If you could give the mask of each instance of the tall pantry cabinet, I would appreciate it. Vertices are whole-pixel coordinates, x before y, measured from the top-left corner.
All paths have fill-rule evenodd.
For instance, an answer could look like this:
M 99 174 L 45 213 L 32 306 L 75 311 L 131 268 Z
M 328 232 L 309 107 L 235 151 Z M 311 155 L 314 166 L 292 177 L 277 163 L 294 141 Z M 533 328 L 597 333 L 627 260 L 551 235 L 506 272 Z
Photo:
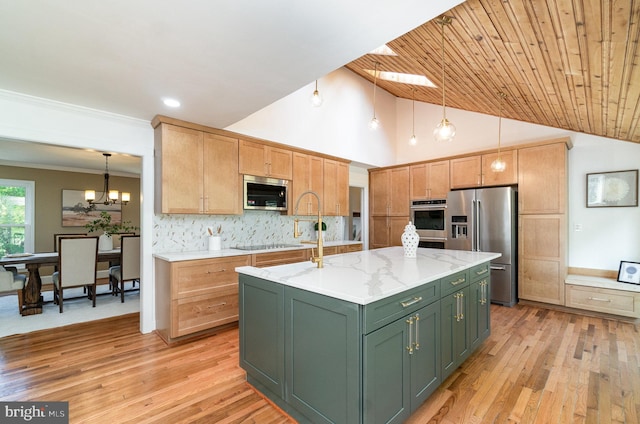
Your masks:
M 518 268 L 518 291 L 520 299 L 564 305 L 564 282 L 567 272 L 567 162 L 569 139 L 551 141 L 547 144 L 518 149 L 518 203 L 519 213 L 518 236 L 519 251 Z
M 391 246 L 401 246 L 401 236 L 409 220 L 410 209 L 409 190 L 410 175 L 408 166 L 392 168 L 371 170 L 369 174 L 370 200 L 370 236 L 369 240 L 371 249 Z

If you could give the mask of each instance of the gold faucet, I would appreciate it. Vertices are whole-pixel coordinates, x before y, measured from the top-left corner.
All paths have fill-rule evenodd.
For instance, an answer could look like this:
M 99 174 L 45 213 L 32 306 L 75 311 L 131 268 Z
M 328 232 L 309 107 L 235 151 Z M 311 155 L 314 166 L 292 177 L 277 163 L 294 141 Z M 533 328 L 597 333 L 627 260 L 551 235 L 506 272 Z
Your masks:
M 294 216 L 296 216 L 298 211 L 299 202 L 305 195 L 310 194 L 314 195 L 318 201 L 318 215 L 317 219 L 318 233 L 318 239 L 316 242 L 312 241 L 301 241 L 301 243 L 316 244 L 318 249 L 318 257 L 315 256 L 312 248 L 311 262 L 316 263 L 318 268 L 323 268 L 323 247 L 322 230 L 321 201 L 318 194 L 313 191 L 307 191 L 302 193 L 297 200 L 294 212 Z M 300 237 L 301 233 L 299 232 L 298 225 L 300 219 L 296 218 L 294 220 L 294 238 Z M 309 221 L 314 222 L 314 220 L 308 219 L 302 219 L 302 221 Z

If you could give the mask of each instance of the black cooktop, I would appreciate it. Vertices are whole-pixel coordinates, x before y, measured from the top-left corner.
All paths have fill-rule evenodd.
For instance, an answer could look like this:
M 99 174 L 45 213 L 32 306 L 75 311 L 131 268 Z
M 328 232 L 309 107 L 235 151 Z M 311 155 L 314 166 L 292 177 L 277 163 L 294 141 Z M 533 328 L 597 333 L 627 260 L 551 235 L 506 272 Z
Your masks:
M 247 251 L 256 250 L 279 249 L 284 248 L 302 247 L 302 244 L 294 244 L 272 243 L 274 244 L 252 245 L 240 246 L 236 246 L 235 249 L 242 250 L 249 250 Z

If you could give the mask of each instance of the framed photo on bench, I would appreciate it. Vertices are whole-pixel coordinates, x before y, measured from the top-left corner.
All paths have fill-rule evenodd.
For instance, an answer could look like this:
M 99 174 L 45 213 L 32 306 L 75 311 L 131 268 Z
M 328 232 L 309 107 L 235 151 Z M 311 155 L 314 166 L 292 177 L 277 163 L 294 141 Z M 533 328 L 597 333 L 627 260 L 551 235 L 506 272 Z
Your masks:
M 625 283 L 640 284 L 640 263 L 636 262 L 622 261 L 621 260 L 617 281 Z

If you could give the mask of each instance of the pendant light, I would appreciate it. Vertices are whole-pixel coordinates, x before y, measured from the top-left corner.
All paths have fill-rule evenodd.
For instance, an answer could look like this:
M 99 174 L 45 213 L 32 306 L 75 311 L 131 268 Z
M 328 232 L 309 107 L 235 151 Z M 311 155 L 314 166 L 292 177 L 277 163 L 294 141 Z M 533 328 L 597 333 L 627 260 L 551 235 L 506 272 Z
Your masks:
M 501 124 L 502 116 L 503 102 L 506 97 L 506 94 L 502 92 L 497 92 L 500 97 L 500 110 L 499 115 L 498 138 L 498 147 L 497 158 L 492 162 L 490 167 L 493 172 L 504 172 L 506 168 L 506 163 L 502 160 L 501 155 Z
M 103 153 L 105 160 L 105 167 L 104 180 L 102 194 L 99 199 L 96 199 L 96 190 L 85 190 L 85 199 L 89 204 L 89 209 L 95 209 L 95 205 L 100 203 L 106 205 L 122 204 L 125 205 L 130 201 L 130 193 L 126 192 L 122 192 L 121 197 L 119 202 L 120 194 L 118 190 L 112 190 L 109 186 L 109 175 L 108 160 L 111 155 L 110 153 Z
M 412 92 L 412 135 L 409 141 L 410 146 L 411 145 L 416 145 L 417 143 L 417 139 L 415 135 L 415 89 L 413 89 Z
M 323 99 L 321 95 L 318 90 L 318 82 L 316 79 L 315 84 L 315 89 L 310 98 L 311 104 L 315 107 L 319 107 L 323 104 Z
M 375 62 L 374 72 L 374 76 L 373 99 L 373 117 L 369 124 L 369 125 L 372 130 L 376 130 L 379 126 L 380 125 L 378 120 L 376 117 L 376 91 L 378 70 L 378 62 Z
M 442 58 L 442 98 L 443 116 L 441 122 L 438 124 L 433 133 L 436 141 L 452 141 L 456 132 L 455 126 L 446 118 L 445 97 L 445 62 L 444 39 L 444 26 L 451 24 L 451 17 L 447 16 L 443 16 L 436 21 L 442 26 L 442 40 L 441 44 Z

